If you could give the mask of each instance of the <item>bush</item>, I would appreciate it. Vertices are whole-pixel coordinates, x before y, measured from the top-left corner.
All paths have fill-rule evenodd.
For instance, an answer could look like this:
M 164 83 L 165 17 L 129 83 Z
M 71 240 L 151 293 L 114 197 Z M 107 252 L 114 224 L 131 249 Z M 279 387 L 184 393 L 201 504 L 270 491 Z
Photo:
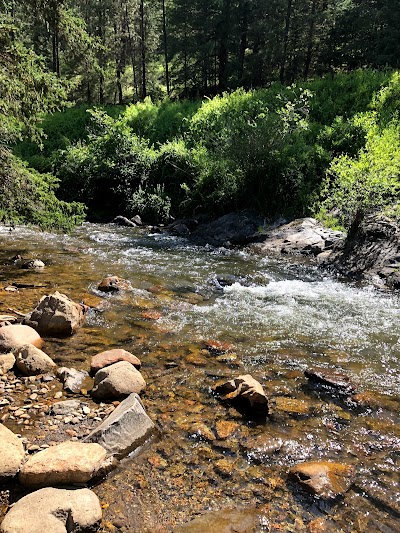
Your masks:
M 128 200 L 127 209 L 128 216 L 132 216 L 139 214 L 146 222 L 153 223 L 162 223 L 166 222 L 170 219 L 171 199 L 165 194 L 164 187 L 159 184 L 154 188 L 147 187 L 146 190 L 140 186 L 132 195 Z

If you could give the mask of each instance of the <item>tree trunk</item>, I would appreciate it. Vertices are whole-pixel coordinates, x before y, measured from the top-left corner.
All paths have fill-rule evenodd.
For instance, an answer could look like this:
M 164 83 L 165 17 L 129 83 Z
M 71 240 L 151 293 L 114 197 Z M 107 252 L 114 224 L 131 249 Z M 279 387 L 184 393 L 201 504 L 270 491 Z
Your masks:
M 166 14 L 165 0 L 162 0 L 163 27 L 163 39 L 164 47 L 165 69 L 165 74 L 167 93 L 168 97 L 170 94 L 170 84 L 169 73 L 168 50 L 168 37 L 167 33 Z
M 147 95 L 146 74 L 146 54 L 145 31 L 144 8 L 144 0 L 140 0 L 140 25 L 141 47 L 141 56 L 142 78 L 142 96 L 143 100 Z
M 291 20 L 291 16 L 293 4 L 294 0 L 288 0 L 287 5 L 287 9 L 286 13 L 283 40 L 283 50 L 280 69 L 280 80 L 283 85 L 285 78 L 285 68 L 287 59 L 287 55 L 289 36 Z
M 313 49 L 313 43 L 315 23 L 315 19 L 317 0 L 313 0 L 311 8 L 310 21 L 308 35 L 308 42 L 304 68 L 304 79 L 307 79 L 309 75 Z

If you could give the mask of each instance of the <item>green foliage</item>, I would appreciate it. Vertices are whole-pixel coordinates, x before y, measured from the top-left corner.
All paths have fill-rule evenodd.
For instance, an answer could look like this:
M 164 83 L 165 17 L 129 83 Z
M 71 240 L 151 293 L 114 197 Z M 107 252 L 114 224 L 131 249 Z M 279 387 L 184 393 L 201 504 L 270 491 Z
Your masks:
M 376 124 L 371 124 L 367 134 L 366 148 L 361 149 L 356 157 L 351 157 L 343 155 L 333 160 L 328 170 L 327 176 L 323 184 L 322 192 L 323 200 L 320 207 L 320 218 L 327 218 L 330 213 L 332 219 L 336 220 L 343 228 L 349 228 L 357 213 L 362 213 L 382 211 L 391 216 L 400 216 L 399 196 L 400 190 L 400 122 L 394 121 L 381 131 Z
M 162 223 L 167 222 L 170 218 L 171 201 L 169 197 L 165 192 L 163 185 L 158 184 L 153 188 L 149 187 L 143 188 L 140 186 L 132 194 L 127 203 L 127 209 L 126 211 L 129 216 L 133 216 L 139 214 L 145 221 L 149 221 L 155 223 Z

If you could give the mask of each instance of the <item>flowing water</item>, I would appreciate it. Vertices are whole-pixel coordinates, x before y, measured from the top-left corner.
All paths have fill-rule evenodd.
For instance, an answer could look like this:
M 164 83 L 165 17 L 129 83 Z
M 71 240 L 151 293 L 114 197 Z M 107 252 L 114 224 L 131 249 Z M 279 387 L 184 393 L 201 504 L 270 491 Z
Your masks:
M 399 416 L 400 297 L 396 294 L 338 281 L 308 262 L 261 256 L 250 250 L 194 246 L 181 238 L 111 225 L 85 224 L 69 236 L 36 232 L 30 229 L 0 230 L 0 314 L 12 309 L 28 313 L 42 295 L 57 290 L 91 306 L 85 327 L 68 340 L 47 339 L 45 350 L 58 364 L 88 369 L 90 356 L 108 348 L 123 347 L 139 357 L 148 386 L 143 398 L 146 409 L 161 431 L 157 439 L 135 456 L 124 461 L 122 466 L 94 489 L 105 504 L 103 531 L 169 531 L 205 511 L 226 508 L 255 508 L 260 531 L 397 531 L 400 511 L 397 474 L 400 445 Z M 331 503 L 308 496 L 287 479 L 287 469 L 297 462 L 322 458 L 354 465 L 357 472 L 355 483 L 346 495 Z M 264 423 L 252 421 L 217 399 L 211 389 L 218 378 L 250 373 L 262 383 L 271 401 L 271 415 Z M 367 391 L 372 400 L 363 408 L 309 388 L 303 370 L 314 366 L 341 369 L 349 375 L 360 391 Z M 105 275 L 116 275 L 129 280 L 134 290 L 112 295 L 101 294 L 96 287 Z M 255 459 L 247 442 L 265 436 L 285 442 L 281 451 Z M 43 272 L 24 270 L 9 259 L 15 255 L 41 259 L 47 264 Z M 227 354 L 217 356 L 204 348 L 209 340 L 232 344 Z M 3 289 L 12 284 L 32 286 L 12 292 Z

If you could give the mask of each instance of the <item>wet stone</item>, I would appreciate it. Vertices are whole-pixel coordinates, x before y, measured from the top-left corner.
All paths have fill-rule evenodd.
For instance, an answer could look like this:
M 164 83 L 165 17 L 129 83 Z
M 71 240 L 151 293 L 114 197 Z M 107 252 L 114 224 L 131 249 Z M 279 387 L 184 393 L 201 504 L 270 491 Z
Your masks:
M 255 437 L 251 437 L 240 443 L 241 448 L 249 461 L 256 463 L 261 463 L 268 462 L 272 455 L 280 451 L 284 443 L 284 441 L 280 438 L 274 438 L 267 434 Z
M 304 370 L 304 375 L 308 378 L 309 382 L 314 384 L 318 384 L 332 388 L 341 394 L 347 395 L 354 394 L 356 390 L 354 385 L 351 381 L 349 376 L 342 372 L 324 368 L 315 368 L 311 369 Z
M 335 498 L 339 495 L 344 494 L 350 487 L 354 480 L 355 470 L 353 466 L 325 461 L 300 463 L 296 465 L 289 470 L 289 476 L 296 481 L 307 490 L 313 494 L 320 497 L 330 499 Z

